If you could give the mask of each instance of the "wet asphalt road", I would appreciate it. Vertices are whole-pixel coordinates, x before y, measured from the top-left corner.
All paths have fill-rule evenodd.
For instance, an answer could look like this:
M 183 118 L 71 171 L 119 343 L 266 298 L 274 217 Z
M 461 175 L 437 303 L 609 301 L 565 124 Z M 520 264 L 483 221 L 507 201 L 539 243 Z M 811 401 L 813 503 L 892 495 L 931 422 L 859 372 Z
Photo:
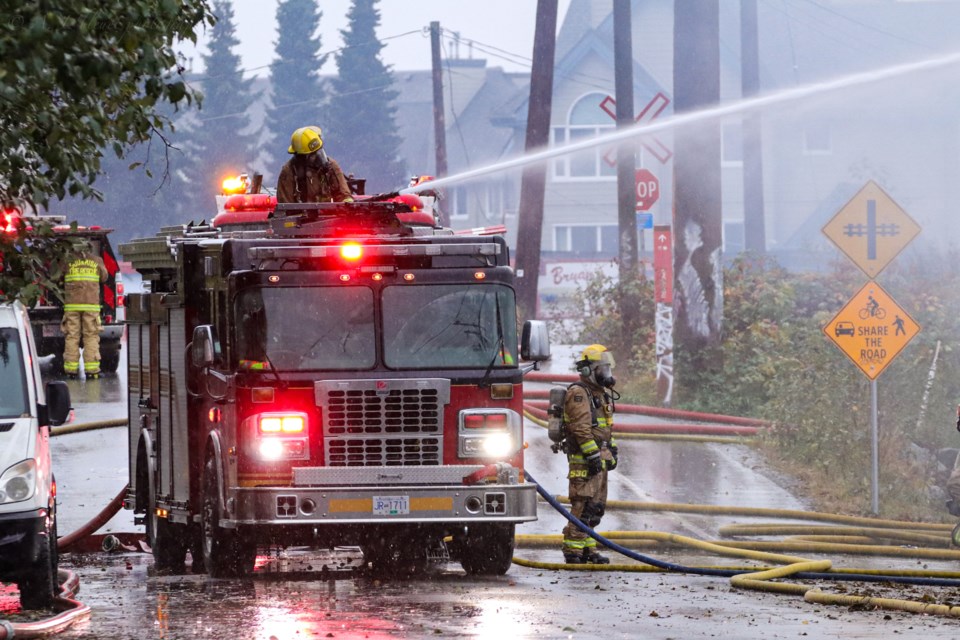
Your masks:
M 260 558 L 256 575 L 242 580 L 215 580 L 203 575 L 154 573 L 150 555 L 138 553 L 63 554 L 61 566 L 76 572 L 82 579 L 78 599 L 93 608 L 91 617 L 56 637 L 118 640 L 129 638 L 254 638 L 258 639 L 471 637 L 476 638 L 797 638 L 960 637 L 960 622 L 911 614 L 862 611 L 808 604 L 799 597 L 733 590 L 726 579 L 674 574 L 557 572 L 514 565 L 506 576 L 490 578 L 467 577 L 457 564 L 439 564 L 428 574 L 403 578 L 372 576 L 361 570 L 335 570 L 360 564 L 354 553 L 297 549 Z M 621 442 L 621 468 L 611 474 L 610 499 L 791 508 L 804 505 L 765 472 L 748 446 L 634 440 Z M 126 480 L 126 431 L 124 427 L 54 438 L 53 445 L 59 490 L 60 535 L 81 526 L 121 489 Z M 600 529 L 665 531 L 712 539 L 721 525 L 750 519 L 679 514 L 610 512 Z M 125 416 L 125 375 L 93 381 L 70 381 L 78 423 Z M 527 468 L 554 494 L 566 494 L 565 461 L 550 451 L 544 430 L 527 423 Z M 558 533 L 566 521 L 542 504 L 538 521 L 517 527 L 518 533 Z M 123 511 L 100 531 L 135 532 L 131 513 Z M 560 560 L 555 549 L 518 549 L 517 556 L 547 562 Z M 722 563 L 719 559 L 656 551 L 657 557 L 673 562 Z M 0 617 L 16 614 L 15 598 L 8 589 L 0 594 Z

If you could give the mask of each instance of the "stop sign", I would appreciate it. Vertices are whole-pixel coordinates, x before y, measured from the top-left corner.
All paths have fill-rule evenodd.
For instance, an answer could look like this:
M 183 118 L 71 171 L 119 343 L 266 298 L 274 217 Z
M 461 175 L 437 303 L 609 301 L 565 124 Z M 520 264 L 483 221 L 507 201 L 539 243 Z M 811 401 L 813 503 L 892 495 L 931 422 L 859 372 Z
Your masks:
M 641 211 L 646 211 L 656 203 L 659 197 L 659 182 L 656 176 L 651 173 L 648 169 L 643 168 L 636 171 L 635 178 L 635 190 L 637 199 L 636 204 L 636 210 Z

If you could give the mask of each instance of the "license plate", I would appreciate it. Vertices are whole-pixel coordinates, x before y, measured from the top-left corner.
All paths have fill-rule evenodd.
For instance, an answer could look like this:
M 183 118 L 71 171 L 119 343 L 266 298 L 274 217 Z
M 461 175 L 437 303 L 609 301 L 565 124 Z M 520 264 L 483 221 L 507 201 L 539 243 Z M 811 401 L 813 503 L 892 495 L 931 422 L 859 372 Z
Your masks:
M 409 496 L 373 496 L 372 501 L 373 515 L 405 515 L 410 513 L 410 509 Z
M 45 337 L 56 337 L 62 335 L 59 325 L 54 324 L 42 325 L 42 335 Z

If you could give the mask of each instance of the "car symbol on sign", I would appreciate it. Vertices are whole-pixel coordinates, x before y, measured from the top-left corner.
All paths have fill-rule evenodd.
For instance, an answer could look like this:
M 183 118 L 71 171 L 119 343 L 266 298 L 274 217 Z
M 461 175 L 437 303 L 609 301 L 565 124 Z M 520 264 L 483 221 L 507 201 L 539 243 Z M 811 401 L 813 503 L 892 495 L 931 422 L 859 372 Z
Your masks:
M 843 335 L 847 335 L 853 337 L 855 334 L 855 329 L 854 324 L 850 322 L 841 321 L 836 323 L 835 329 L 835 333 L 836 337 Z

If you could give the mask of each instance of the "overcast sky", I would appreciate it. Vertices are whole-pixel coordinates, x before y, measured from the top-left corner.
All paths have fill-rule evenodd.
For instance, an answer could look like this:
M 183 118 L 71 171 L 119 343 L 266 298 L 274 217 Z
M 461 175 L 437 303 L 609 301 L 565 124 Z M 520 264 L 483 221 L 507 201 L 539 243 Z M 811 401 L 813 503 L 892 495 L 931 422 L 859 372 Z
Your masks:
M 378 34 L 386 45 L 381 54 L 385 63 L 397 70 L 430 69 L 431 57 L 429 34 L 422 31 L 433 21 L 438 21 L 445 31 L 459 32 L 462 41 L 459 48 L 459 57 L 470 58 L 471 50 L 467 40 L 476 41 L 472 56 L 486 58 L 489 66 L 500 66 L 509 71 L 529 70 L 535 24 L 537 0 L 381 0 L 378 4 L 381 16 Z M 234 50 L 242 57 L 242 64 L 248 75 L 264 75 L 273 57 L 277 35 L 276 14 L 277 0 L 234 0 L 236 34 L 241 44 Z M 321 47 L 324 52 L 332 51 L 342 45 L 340 30 L 347 27 L 346 15 L 352 0 L 318 0 L 322 13 L 320 24 Z M 191 48 L 184 48 L 184 54 L 193 57 L 193 71 L 203 71 L 197 52 Z M 325 73 L 336 73 L 336 66 L 331 58 L 321 70 Z M 559 0 L 559 24 L 570 0 Z M 448 42 L 444 43 L 446 56 L 456 57 Z M 201 47 L 206 36 L 200 33 Z

